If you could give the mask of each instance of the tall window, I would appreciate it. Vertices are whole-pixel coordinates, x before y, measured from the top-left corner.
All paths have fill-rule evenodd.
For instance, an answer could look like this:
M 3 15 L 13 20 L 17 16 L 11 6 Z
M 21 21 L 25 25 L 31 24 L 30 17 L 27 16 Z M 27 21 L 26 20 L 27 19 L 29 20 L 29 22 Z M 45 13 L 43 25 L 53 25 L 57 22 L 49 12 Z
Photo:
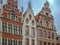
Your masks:
M 35 28 L 32 27 L 32 37 L 35 37 Z
M 26 21 L 27 25 L 29 21 L 28 20 L 27 18 Z
M 46 16 L 48 16 L 48 13 L 46 13 Z
M 27 25 L 25 29 L 26 33 L 25 32 L 26 36 L 29 36 L 29 27 Z
M 54 39 L 54 33 L 52 33 L 52 39 Z
M 32 44 L 33 45 L 35 45 L 34 41 L 35 42 L 32 38 L 32 42 L 31 40 Z
M 31 15 L 29 15 L 29 19 L 31 20 Z
M 50 45 L 50 42 L 48 42 L 48 45 Z
M 40 32 L 40 37 L 42 37 L 42 30 L 38 31 Z
M 19 35 L 22 35 L 22 27 L 19 27 Z
M 52 28 L 53 30 L 53 26 L 52 24 Z
M 40 41 L 40 45 L 42 45 L 42 41 Z
M 18 21 L 18 17 L 16 15 L 15 17 L 15 21 Z
M 11 19 L 10 13 L 8 13 L 7 18 Z
M 18 41 L 18 45 L 22 45 L 22 41 Z
M 14 40 L 14 45 L 17 45 L 17 40 Z
M 54 45 L 54 43 L 51 44 Z
M 18 35 L 17 34 L 17 26 L 14 25 L 14 34 Z
M 12 45 L 12 40 L 8 39 L 8 45 Z
M 29 45 L 29 39 L 26 39 L 26 45 Z
M 44 31 L 44 38 L 46 38 L 46 31 Z
M 32 21 L 32 25 L 34 25 L 34 21 Z
M 46 42 L 44 42 L 44 45 L 46 45 Z
M 42 26 L 42 20 L 40 20 L 40 26 Z
M 15 20 L 15 14 L 11 13 L 11 14 L 10 17 L 11 15 L 11 20 Z
M 3 32 L 7 32 L 7 23 L 3 22 L 2 23 L 2 28 Z
M 12 24 L 8 24 L 8 32 L 11 33 L 12 33 Z
M 50 40 L 50 32 L 48 32 L 48 37 Z
M 7 45 L 7 39 L 4 39 L 3 37 L 2 41 L 2 45 Z
M 47 23 L 46 21 L 46 27 L 50 26 L 49 25 L 48 21 Z

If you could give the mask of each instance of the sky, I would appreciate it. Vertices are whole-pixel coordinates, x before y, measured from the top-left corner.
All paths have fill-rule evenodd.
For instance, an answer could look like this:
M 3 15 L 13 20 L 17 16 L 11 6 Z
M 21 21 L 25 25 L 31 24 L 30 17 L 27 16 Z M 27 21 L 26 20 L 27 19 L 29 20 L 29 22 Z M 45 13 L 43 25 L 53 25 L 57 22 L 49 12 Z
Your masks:
M 48 0 L 50 7 L 52 13 L 51 13 L 54 17 L 54 24 L 55 24 L 58 35 L 60 35 L 60 0 Z M 32 9 L 35 15 L 41 11 L 42 7 L 43 7 L 45 2 L 47 1 L 45 0 L 31 0 Z M 25 12 L 27 10 L 28 6 L 28 4 L 29 0 L 18 0 L 18 7 L 21 11 L 21 7 L 23 6 Z M 2 1 L 5 3 L 6 3 L 6 0 Z

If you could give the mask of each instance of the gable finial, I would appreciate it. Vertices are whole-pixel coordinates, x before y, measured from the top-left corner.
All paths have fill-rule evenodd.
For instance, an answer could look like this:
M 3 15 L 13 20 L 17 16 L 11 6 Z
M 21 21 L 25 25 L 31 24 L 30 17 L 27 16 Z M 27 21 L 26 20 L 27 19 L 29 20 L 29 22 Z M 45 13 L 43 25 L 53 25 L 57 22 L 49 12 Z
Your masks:
M 31 0 L 29 0 L 28 4 L 28 8 L 31 8 Z

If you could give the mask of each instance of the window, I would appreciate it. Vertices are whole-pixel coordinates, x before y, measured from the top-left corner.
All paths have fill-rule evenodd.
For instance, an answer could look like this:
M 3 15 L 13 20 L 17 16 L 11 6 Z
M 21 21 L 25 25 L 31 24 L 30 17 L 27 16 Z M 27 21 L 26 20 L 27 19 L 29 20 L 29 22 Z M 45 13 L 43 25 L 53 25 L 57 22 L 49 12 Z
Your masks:
M 40 41 L 40 45 L 42 45 L 42 41 Z
M 12 34 L 12 24 L 8 24 L 8 32 Z
M 42 37 L 42 30 L 38 31 L 40 32 L 40 37 Z
M 11 19 L 12 20 L 18 21 L 18 17 L 12 12 L 10 13 L 8 13 L 7 18 Z
M 27 18 L 26 21 L 27 25 L 29 21 L 28 20 Z
M 52 28 L 53 30 L 53 26 L 52 24 Z
M 7 45 L 7 39 L 2 38 L 2 45 Z
M 32 45 L 35 45 L 34 41 L 35 42 L 34 40 L 30 41 L 32 42 Z
M 26 45 L 29 45 L 29 39 L 26 39 Z
M 14 40 L 14 45 L 17 45 L 17 40 Z
M 2 23 L 2 28 L 3 32 L 7 32 L 7 23 L 3 22 Z
M 52 39 L 54 39 L 54 33 L 52 33 Z
M 11 5 L 11 10 L 14 11 L 14 7 L 15 6 Z
M 44 38 L 46 38 L 46 31 L 44 31 Z
M 46 42 L 44 42 L 44 45 L 46 45 Z
M 48 32 L 48 37 L 50 40 L 50 32 Z
M 18 17 L 16 15 L 15 17 L 15 21 L 18 21 Z
M 59 45 L 59 43 L 56 44 Z
M 18 41 L 18 45 L 22 45 L 22 41 Z
M 46 13 L 46 16 L 48 16 L 48 13 Z
M 27 25 L 25 29 L 26 31 L 26 36 L 29 36 L 29 27 Z
M 42 19 L 40 22 L 40 26 L 42 26 Z
M 49 45 L 50 45 L 49 41 L 48 44 Z
M 12 40 L 8 39 L 8 45 L 12 45 Z
M 51 44 L 54 45 L 54 43 Z
M 46 27 L 50 26 L 49 25 L 48 21 L 47 23 L 46 21 Z
M 35 30 L 32 26 L 32 37 L 35 37 Z
M 8 13 L 7 18 L 11 19 L 10 13 Z
M 22 27 L 19 27 L 19 35 L 22 35 Z
M 31 15 L 29 15 L 29 19 L 31 20 Z
M 12 13 L 11 13 L 10 17 L 11 15 L 11 20 L 15 20 L 15 15 L 16 14 Z
M 17 26 L 14 25 L 14 34 L 18 35 L 17 34 Z
M 34 25 L 34 21 L 32 21 L 32 25 Z

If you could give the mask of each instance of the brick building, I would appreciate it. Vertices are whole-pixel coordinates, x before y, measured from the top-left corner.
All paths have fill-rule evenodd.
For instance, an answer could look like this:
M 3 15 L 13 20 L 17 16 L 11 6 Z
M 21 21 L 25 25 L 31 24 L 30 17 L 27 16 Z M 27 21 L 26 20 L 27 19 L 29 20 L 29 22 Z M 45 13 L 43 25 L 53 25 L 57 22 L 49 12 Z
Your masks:
M 22 44 L 22 23 L 21 23 L 21 15 L 18 9 L 18 1 L 17 0 L 7 0 L 7 4 L 4 5 L 2 4 L 3 3 L 2 0 L 0 0 L 0 45 L 19 45 Z M 3 5 L 3 6 L 2 6 Z

